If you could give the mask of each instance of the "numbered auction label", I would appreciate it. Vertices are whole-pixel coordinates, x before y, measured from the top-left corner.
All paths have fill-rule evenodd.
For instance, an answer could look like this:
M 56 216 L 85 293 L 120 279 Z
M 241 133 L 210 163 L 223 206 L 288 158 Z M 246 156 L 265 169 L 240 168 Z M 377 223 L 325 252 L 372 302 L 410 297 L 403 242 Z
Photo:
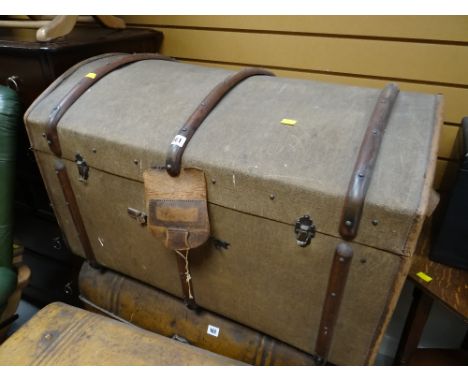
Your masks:
M 207 334 L 208 334 L 212 336 L 218 337 L 220 329 L 217 327 L 210 325 L 208 325 Z
M 171 143 L 173 145 L 180 146 L 178 147 L 183 147 L 185 143 L 186 139 L 187 138 L 181 135 L 176 135 Z

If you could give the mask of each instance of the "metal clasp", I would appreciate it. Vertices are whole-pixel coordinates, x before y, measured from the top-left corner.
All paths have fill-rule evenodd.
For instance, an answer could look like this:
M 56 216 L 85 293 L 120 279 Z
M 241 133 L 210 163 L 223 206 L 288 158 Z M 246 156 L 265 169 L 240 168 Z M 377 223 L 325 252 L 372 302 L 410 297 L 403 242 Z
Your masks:
M 301 247 L 305 247 L 309 245 L 312 239 L 315 235 L 316 230 L 312 220 L 311 220 L 309 215 L 304 215 L 296 221 L 295 225 L 296 243 Z
M 132 218 L 134 219 L 142 225 L 146 225 L 147 223 L 147 215 L 144 213 L 136 209 L 128 207 L 127 210 L 128 215 Z
M 79 174 L 79 181 L 84 182 L 86 182 L 89 176 L 89 167 L 84 159 L 80 154 L 76 154 L 75 157 L 75 161 L 77 165 Z
M 211 237 L 212 241 L 215 248 L 216 249 L 221 251 L 222 250 L 228 250 L 230 245 L 231 244 L 227 242 L 216 238 L 212 236 Z
M 170 338 L 176 341 L 181 342 L 181 343 L 190 345 L 190 342 L 184 337 L 177 335 L 179 334 L 175 334 Z

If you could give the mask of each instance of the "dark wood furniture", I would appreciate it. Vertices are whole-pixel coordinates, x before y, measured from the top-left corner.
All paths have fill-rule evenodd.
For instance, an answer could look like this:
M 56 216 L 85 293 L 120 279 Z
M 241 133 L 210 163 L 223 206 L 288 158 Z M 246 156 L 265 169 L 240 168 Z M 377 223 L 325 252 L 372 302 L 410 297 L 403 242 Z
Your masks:
M 110 52 L 158 52 L 163 38 L 162 33 L 151 29 L 132 28 L 121 30 L 106 29 L 95 25 L 79 25 L 66 37 L 45 43 L 35 42 L 36 29 L 20 29 L 0 28 L 0 83 L 14 88 L 19 94 L 25 111 L 36 97 L 52 82 L 71 66 L 89 57 Z M 53 301 L 75 302 L 74 293 L 74 276 L 79 268 L 81 262 L 74 264 L 75 258 L 67 249 L 56 221 L 33 154 L 29 149 L 30 144 L 25 130 L 21 125 L 18 135 L 16 184 L 15 195 L 15 238 L 25 246 L 24 261 L 32 270 L 32 279 L 24 294 L 26 298 L 40 306 Z
M 395 359 L 395 365 L 468 365 L 468 333 L 464 338 L 460 349 L 419 349 L 418 345 L 434 300 L 441 302 L 454 313 L 460 315 L 468 325 L 468 271 L 454 268 L 428 260 L 428 255 L 431 243 L 427 236 L 416 252 L 408 277 L 415 286 L 412 304 L 404 328 Z M 429 282 L 425 281 L 417 275 L 420 271 L 432 278 Z

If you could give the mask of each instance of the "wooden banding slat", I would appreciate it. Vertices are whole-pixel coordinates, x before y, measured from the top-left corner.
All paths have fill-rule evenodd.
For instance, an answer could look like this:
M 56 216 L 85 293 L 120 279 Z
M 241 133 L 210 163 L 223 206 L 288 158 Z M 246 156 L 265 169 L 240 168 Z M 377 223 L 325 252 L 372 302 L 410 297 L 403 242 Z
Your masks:
M 182 156 L 190 140 L 193 136 L 198 128 L 209 114 L 224 97 L 227 93 L 247 78 L 258 75 L 271 76 L 275 76 L 272 72 L 259 68 L 246 68 L 230 76 L 213 88 L 197 107 L 177 133 L 169 148 L 166 159 L 166 170 L 172 176 L 178 176 L 181 169 Z
M 90 264 L 94 267 L 98 266 L 85 226 L 73 191 L 66 167 L 61 160 L 56 160 L 55 165 L 55 169 L 66 203 L 76 229 L 86 257 Z
M 80 96 L 94 84 L 112 71 L 121 67 L 138 61 L 154 59 L 172 61 L 173 59 L 162 55 L 150 53 L 137 54 L 127 55 L 100 67 L 93 72 L 83 78 L 66 94 L 52 111 L 50 115 L 46 129 L 46 134 L 50 150 L 59 158 L 62 154 L 57 130 L 57 126 L 60 120 L 68 109 L 73 105 Z M 74 194 L 68 174 L 64 165 L 61 161 L 57 161 L 55 168 L 64 197 L 71 215 L 87 260 L 94 266 L 97 267 L 98 263 L 95 256 Z
M 444 96 L 444 122 L 458 125 L 461 119 L 465 116 L 466 112 L 465 104 L 468 104 L 468 88 L 441 85 L 408 81 L 404 79 L 398 79 L 398 85 L 402 91 L 419 92 L 433 94 L 440 94 Z M 272 66 L 262 65 L 263 68 L 272 71 L 279 77 L 295 78 L 309 80 L 327 82 L 337 84 L 364 87 L 381 88 L 393 80 L 388 77 L 378 79 L 367 75 L 357 76 L 344 74 L 340 75 L 330 73 L 330 74 L 306 70 L 301 70 L 282 68 Z M 231 70 L 239 70 L 246 65 L 233 63 L 209 61 L 184 58 L 178 58 L 178 61 L 209 67 L 220 68 Z
M 355 238 L 357 234 L 367 191 L 370 184 L 375 163 L 377 159 L 383 135 L 395 101 L 399 91 L 398 87 L 394 84 L 389 84 L 382 90 L 372 114 L 363 139 L 346 195 L 339 229 L 340 235 L 347 240 L 351 240 Z
M 328 283 L 325 300 L 322 310 L 322 314 L 315 349 L 318 364 L 325 364 L 328 357 L 332 342 L 334 331 L 338 317 L 340 308 L 353 255 L 353 250 L 349 244 L 345 243 L 340 243 L 336 248 L 333 260 Z
M 53 109 L 49 116 L 49 120 L 47 125 L 46 134 L 49 146 L 52 152 L 57 156 L 61 156 L 61 149 L 57 130 L 57 126 L 60 120 L 66 112 L 85 91 L 108 74 L 121 67 L 136 62 L 146 60 L 160 60 L 173 61 L 175 59 L 158 54 L 152 53 L 141 53 L 128 55 L 100 67 L 93 72 L 88 74 L 79 81 L 61 100 Z

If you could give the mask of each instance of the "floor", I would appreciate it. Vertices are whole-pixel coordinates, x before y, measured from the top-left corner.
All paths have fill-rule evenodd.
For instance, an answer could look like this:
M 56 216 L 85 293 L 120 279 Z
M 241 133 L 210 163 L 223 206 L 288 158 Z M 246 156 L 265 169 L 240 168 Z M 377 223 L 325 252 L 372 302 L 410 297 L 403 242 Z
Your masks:
M 421 340 L 420 347 L 454 348 L 459 347 L 467 329 L 467 325 L 462 318 L 457 316 L 439 303 L 435 302 L 432 309 Z M 398 345 L 398 340 L 403 329 L 405 319 L 408 312 L 412 297 L 413 285 L 408 281 L 404 287 L 392 319 L 382 342 L 378 357 L 377 356 L 376 365 L 392 365 L 394 356 Z M 31 318 L 39 309 L 26 301 L 21 300 L 18 311 L 19 317 L 10 328 L 9 335 L 10 335 Z

